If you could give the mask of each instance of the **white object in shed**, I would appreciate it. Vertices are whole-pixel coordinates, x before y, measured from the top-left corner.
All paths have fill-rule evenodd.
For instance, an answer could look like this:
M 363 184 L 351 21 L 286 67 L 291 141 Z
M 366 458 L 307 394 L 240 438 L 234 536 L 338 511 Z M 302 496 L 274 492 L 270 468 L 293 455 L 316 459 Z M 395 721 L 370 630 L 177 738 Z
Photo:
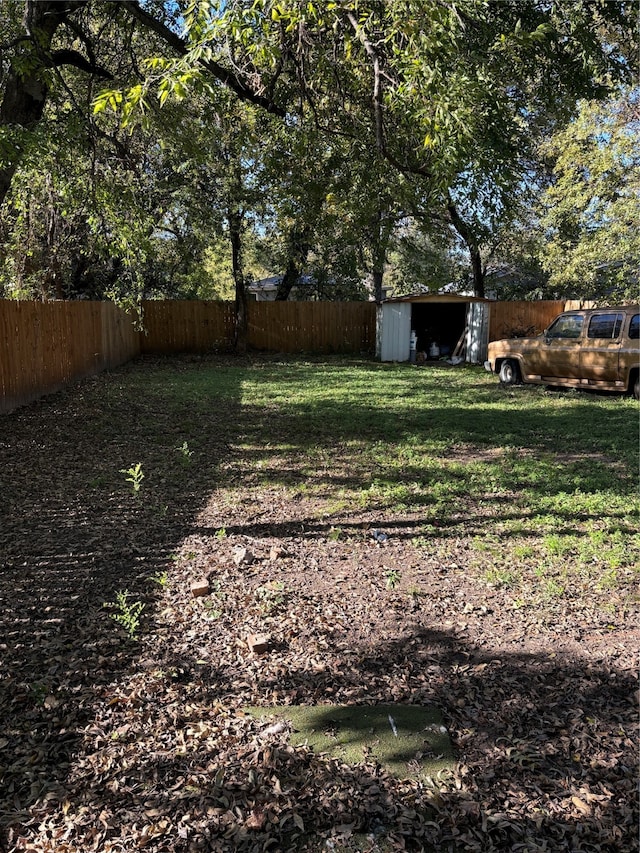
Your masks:
M 410 359 L 411 325 L 412 307 L 410 302 L 396 302 L 379 305 L 378 314 L 376 352 L 379 359 L 384 362 L 404 362 Z

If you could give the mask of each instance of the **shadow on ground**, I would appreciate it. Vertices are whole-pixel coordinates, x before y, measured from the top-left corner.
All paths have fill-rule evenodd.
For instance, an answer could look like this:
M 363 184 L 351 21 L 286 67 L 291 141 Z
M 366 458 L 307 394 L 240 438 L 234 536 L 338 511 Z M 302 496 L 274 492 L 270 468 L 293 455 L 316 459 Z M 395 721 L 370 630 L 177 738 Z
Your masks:
M 163 382 L 179 383 L 184 371 L 193 367 L 188 361 L 175 361 L 166 373 L 153 362 L 129 366 L 0 417 L 0 761 L 3 767 L 0 825 L 23 818 L 30 806 L 64 787 L 69 764 L 98 706 L 107 702 L 119 678 L 139 665 L 140 645 L 126 633 L 127 612 L 115 606 L 118 591 L 127 592 L 126 605 L 145 604 L 140 618 L 145 628 L 154 622 L 155 604 L 170 558 L 188 531 L 219 474 L 219 464 L 226 452 L 223 438 L 238 409 L 238 394 L 230 374 L 223 388 L 213 391 L 207 406 L 163 391 Z M 136 494 L 126 472 L 140 461 L 144 477 Z M 191 462 L 202 441 L 207 447 L 206 458 Z M 110 616 L 123 616 L 124 628 Z

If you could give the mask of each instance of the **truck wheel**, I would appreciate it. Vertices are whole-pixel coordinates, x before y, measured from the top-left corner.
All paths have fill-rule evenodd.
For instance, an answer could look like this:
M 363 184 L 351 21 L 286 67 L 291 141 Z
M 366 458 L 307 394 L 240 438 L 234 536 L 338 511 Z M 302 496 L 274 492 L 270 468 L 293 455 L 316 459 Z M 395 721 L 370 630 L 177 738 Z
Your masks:
M 499 378 L 502 383 L 506 385 L 520 384 L 521 380 L 520 370 L 518 362 L 512 359 L 507 359 L 502 362 L 499 372 Z

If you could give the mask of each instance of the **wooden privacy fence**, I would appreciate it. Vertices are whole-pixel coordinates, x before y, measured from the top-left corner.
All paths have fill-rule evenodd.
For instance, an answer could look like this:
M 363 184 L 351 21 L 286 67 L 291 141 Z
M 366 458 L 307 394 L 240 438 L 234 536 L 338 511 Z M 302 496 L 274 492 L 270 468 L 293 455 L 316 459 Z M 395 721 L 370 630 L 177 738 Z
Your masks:
M 160 354 L 182 352 L 205 352 L 231 348 L 234 339 L 235 317 L 233 304 L 195 301 L 144 301 L 141 313 L 143 330 L 139 331 L 132 318 L 110 302 L 35 302 L 0 300 L 0 412 L 7 411 L 56 390 L 73 381 L 117 366 L 141 354 Z M 367 302 L 337 303 L 280 303 L 250 303 L 248 307 L 248 346 L 253 349 L 281 352 L 355 353 L 375 351 L 376 305 Z
M 255 349 L 279 352 L 356 353 L 373 353 L 375 349 L 376 331 L 376 305 L 371 302 L 257 302 L 249 304 L 249 346 Z
M 221 349 L 228 349 L 233 343 L 235 324 L 234 303 L 225 303 L 201 301 L 150 301 L 142 302 L 142 320 L 143 330 L 140 337 L 141 352 L 147 354 L 159 354 L 183 352 L 203 352 Z
M 370 302 L 250 302 L 248 306 L 248 345 L 250 349 L 289 353 L 304 352 L 327 353 L 344 353 L 373 352 L 375 348 L 376 306 Z M 173 352 L 203 352 L 231 347 L 234 339 L 235 315 L 233 304 L 201 301 L 145 301 L 142 306 L 144 332 L 141 337 L 141 351 L 152 355 Z
M 112 303 L 104 302 L 35 302 L 0 300 L 0 411 L 7 411 L 56 390 L 73 381 L 122 364 L 139 354 L 139 335 L 130 317 Z
M 489 341 L 498 340 L 505 338 L 530 336 L 541 333 L 559 313 L 565 310 L 565 301 L 533 301 L 493 302 L 489 303 Z

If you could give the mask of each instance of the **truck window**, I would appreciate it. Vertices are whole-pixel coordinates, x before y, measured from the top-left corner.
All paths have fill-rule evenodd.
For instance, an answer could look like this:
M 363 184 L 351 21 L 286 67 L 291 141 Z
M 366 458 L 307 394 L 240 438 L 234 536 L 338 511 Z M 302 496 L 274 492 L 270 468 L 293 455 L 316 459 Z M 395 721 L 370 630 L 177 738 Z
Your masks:
M 554 339 L 565 339 L 563 338 L 575 339 L 580 337 L 582 330 L 584 317 L 581 315 L 560 315 L 552 324 L 549 328 L 546 337 Z
M 640 314 L 636 314 L 631 317 L 629 328 L 629 338 L 637 340 L 640 336 Z
M 614 339 L 619 336 L 621 329 L 624 315 L 620 313 L 607 313 L 605 314 L 597 314 L 592 316 L 588 326 L 587 337 L 591 339 Z

